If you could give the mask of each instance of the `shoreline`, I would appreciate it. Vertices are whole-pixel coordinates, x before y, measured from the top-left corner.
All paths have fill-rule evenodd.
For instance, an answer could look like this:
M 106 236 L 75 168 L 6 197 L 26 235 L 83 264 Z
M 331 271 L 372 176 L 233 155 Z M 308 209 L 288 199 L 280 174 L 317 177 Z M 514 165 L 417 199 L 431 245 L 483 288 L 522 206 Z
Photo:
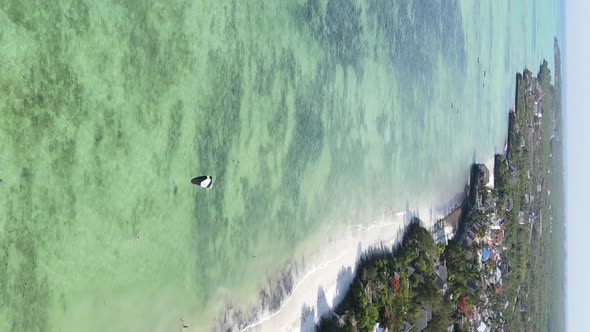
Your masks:
M 384 212 L 374 223 L 367 225 L 358 224 L 339 227 L 330 231 L 334 240 L 314 250 L 309 258 L 304 256 L 298 260 L 288 261 L 276 280 L 268 280 L 268 287 L 260 290 L 258 304 L 253 306 L 240 308 L 228 301 L 224 309 L 215 320 L 214 330 L 247 332 L 252 331 L 313 331 L 320 318 L 331 311 L 342 299 L 355 276 L 357 264 L 362 254 L 372 247 L 376 249 L 385 247 L 391 249 L 398 245 L 402 238 L 406 227 L 413 218 L 423 216 L 424 227 L 433 230 L 437 222 L 444 220 L 463 206 L 465 192 L 455 194 L 451 199 L 435 208 L 424 208 L 395 212 L 390 210 Z

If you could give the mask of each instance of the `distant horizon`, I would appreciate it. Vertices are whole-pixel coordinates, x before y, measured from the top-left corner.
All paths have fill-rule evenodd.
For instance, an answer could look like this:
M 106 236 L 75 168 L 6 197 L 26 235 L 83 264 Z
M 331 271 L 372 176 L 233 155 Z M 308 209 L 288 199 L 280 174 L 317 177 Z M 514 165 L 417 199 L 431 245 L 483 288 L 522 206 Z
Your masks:
M 584 260 L 584 250 L 587 245 L 590 229 L 585 210 L 586 203 L 585 190 L 590 184 L 586 174 L 585 166 L 590 162 L 586 145 L 588 130 L 586 124 L 590 119 L 588 115 L 586 102 L 587 88 L 586 78 L 590 76 L 590 72 L 587 60 L 590 56 L 590 47 L 586 44 L 585 32 L 590 29 L 590 24 L 586 16 L 590 11 L 590 3 L 583 1 L 569 1 L 563 3 L 564 27 L 564 40 L 562 50 L 564 60 L 562 64 L 563 76 L 564 135 L 563 139 L 564 149 L 565 223 L 565 262 L 566 276 L 564 284 L 565 289 L 566 331 L 586 331 L 587 325 L 578 317 L 583 317 L 590 292 L 590 287 L 587 282 L 585 275 L 589 272 L 589 268 L 583 264 L 577 264 Z

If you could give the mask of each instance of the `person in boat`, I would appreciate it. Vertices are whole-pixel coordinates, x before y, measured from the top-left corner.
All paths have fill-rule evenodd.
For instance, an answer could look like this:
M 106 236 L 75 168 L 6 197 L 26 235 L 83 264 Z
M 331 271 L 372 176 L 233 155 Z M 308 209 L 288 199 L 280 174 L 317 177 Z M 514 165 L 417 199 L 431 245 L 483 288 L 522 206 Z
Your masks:
M 200 186 L 204 188 L 211 188 L 212 184 L 213 181 L 211 176 L 200 176 L 193 178 L 191 181 L 192 184 Z

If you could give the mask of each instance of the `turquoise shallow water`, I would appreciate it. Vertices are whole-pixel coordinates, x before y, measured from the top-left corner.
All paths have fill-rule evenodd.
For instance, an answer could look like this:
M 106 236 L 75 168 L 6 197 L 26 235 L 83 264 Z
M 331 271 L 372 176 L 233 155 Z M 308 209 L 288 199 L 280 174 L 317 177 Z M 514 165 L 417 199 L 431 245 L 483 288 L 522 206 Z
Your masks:
M 293 254 L 297 247 L 320 227 L 370 221 L 385 209 L 439 204 L 462 189 L 470 161 L 486 159 L 503 147 L 508 108 L 512 105 L 515 73 L 525 66 L 536 68 L 544 56 L 552 63 L 553 36 L 559 33 L 559 1 L 335 1 L 99 1 L 0 1 L 0 174 L 5 181 L 0 186 L 0 331 L 127 331 L 170 330 L 181 316 L 198 317 L 203 325 L 211 327 L 212 317 L 224 302 L 248 303 Z M 209 192 L 190 185 L 191 176 L 213 174 L 215 185 Z

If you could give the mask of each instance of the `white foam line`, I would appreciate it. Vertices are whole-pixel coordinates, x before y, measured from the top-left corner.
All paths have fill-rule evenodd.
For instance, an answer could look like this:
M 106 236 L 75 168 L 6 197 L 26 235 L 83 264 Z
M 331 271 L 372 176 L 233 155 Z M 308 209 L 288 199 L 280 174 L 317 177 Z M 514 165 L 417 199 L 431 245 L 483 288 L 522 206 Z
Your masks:
M 312 269 L 307 273 L 304 276 L 295 286 L 292 290 L 291 295 L 283 302 L 278 310 L 264 318 L 261 319 L 257 322 L 249 325 L 240 330 L 240 332 L 243 332 L 256 327 L 271 319 L 281 313 L 285 306 L 291 301 L 296 290 L 311 276 L 318 271 L 323 269 L 332 263 L 337 261 L 343 257 L 348 251 L 342 253 L 335 258 L 325 261 L 320 264 Z M 359 228 L 366 233 L 374 227 L 378 227 L 380 228 L 395 225 L 397 222 L 387 222 L 385 223 L 373 224 L 367 227 L 359 224 L 355 227 Z M 401 215 L 405 214 L 405 212 L 400 212 L 395 215 Z M 392 244 L 396 241 L 392 240 L 391 242 Z
M 368 226 L 358 225 L 356 225 L 356 228 L 361 230 L 365 232 L 367 232 L 374 228 L 375 227 L 381 228 L 395 225 L 398 223 L 396 222 L 386 222 L 382 223 L 372 224 Z
M 338 260 L 346 254 L 342 252 L 339 256 L 330 260 L 326 261 L 310 270 L 295 286 L 292 290 L 292 294 L 302 285 L 305 281 L 308 278 L 316 272 L 323 269 L 328 265 Z M 292 299 L 292 295 L 291 296 L 286 299 L 278 310 L 272 314 L 266 317 L 255 323 L 251 324 L 239 331 L 243 332 L 250 329 L 255 327 L 271 319 L 280 313 L 283 309 Z

